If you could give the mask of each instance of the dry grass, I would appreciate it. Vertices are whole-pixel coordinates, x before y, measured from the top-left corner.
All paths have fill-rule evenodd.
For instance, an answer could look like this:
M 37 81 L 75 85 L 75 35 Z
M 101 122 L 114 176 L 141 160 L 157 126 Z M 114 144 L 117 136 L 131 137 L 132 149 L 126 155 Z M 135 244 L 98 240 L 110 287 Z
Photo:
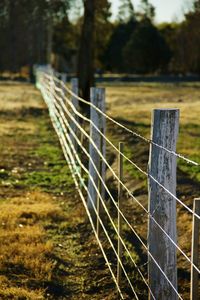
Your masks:
M 49 258 L 53 247 L 52 243 L 46 239 L 44 229 L 42 225 L 44 222 L 63 219 L 63 215 L 60 209 L 49 197 L 49 196 L 40 192 L 34 192 L 32 193 L 28 193 L 25 198 L 15 198 L 8 200 L 0 205 L 0 242 L 1 246 L 0 251 L 0 268 L 1 272 L 0 281 L 0 295 L 1 299 L 8 299 L 9 297 L 12 299 L 44 299 L 45 292 L 44 288 L 33 290 L 29 287 L 30 285 L 34 286 L 34 282 L 40 283 L 51 280 L 53 267 L 54 266 L 53 261 Z
M 0 109 L 1 113 L 6 112 L 4 111 L 18 110 L 24 108 L 31 107 L 35 107 L 39 108 L 44 107 L 44 104 L 40 101 L 40 95 L 33 85 L 25 83 L 24 84 L 20 83 L 13 84 L 13 82 L 11 83 L 0 83 Z
M 19 287 L 13 287 L 9 280 L 4 276 L 0 276 L 0 284 L 1 282 L 0 295 L 1 299 L 11 299 L 15 300 L 22 299 L 37 300 L 41 300 L 45 299 L 44 297 L 44 293 L 42 290 L 38 289 L 37 289 L 33 291 Z
M 109 110 L 112 115 L 137 122 L 144 122 L 144 124 L 150 124 L 151 118 L 151 113 L 152 109 L 157 108 L 179 108 L 181 112 L 181 123 L 184 124 L 191 122 L 194 124 L 200 124 L 199 118 L 200 110 L 200 90 L 199 86 L 194 87 L 190 86 L 172 85 L 174 84 L 162 85 L 145 85 L 141 85 L 143 84 L 135 86 L 115 86 L 107 88 L 107 101 Z

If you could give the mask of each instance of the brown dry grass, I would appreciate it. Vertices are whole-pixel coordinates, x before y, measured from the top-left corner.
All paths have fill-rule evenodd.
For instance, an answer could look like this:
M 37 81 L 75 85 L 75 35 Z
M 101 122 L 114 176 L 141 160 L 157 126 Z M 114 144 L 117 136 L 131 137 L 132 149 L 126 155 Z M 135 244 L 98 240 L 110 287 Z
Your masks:
M 28 192 L 24 198 L 18 197 L 8 200 L 0 204 L 0 242 L 1 246 L 0 251 L 0 268 L 1 272 L 0 281 L 0 299 L 45 299 L 45 289 L 40 288 L 35 290 L 29 287 L 31 282 L 42 282 L 51 280 L 53 267 L 54 266 L 53 261 L 49 258 L 53 247 L 52 243 L 46 239 L 45 232 L 42 224 L 48 220 L 59 220 L 63 218 L 63 214 L 58 206 L 53 202 L 49 196 L 40 192 Z
M 10 84 L 6 83 L 0 83 L 0 109 L 1 113 L 9 111 L 18 110 L 22 108 L 36 107 L 39 108 L 44 107 L 44 104 L 40 101 L 39 100 L 41 99 L 40 95 L 33 85 L 25 83 L 24 84 L 20 83 L 15 83 L 15 85 L 12 81 Z
M 149 85 L 143 84 L 139 85 L 127 86 L 109 86 L 107 89 L 107 101 L 109 110 L 112 115 L 137 122 L 144 122 L 144 124 L 150 124 L 151 118 L 151 113 L 152 109 L 161 108 L 179 108 L 181 112 L 181 123 L 186 125 L 189 121 L 196 124 L 200 123 L 199 119 L 200 109 L 200 87 L 198 86 L 167 84 L 165 85 L 155 84 Z

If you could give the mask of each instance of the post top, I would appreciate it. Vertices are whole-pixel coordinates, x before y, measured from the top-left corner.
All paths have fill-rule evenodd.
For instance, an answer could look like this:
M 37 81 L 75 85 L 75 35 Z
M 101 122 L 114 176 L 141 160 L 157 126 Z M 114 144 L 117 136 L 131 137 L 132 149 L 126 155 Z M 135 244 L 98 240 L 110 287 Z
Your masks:
M 177 108 L 159 108 L 161 109 L 157 108 L 152 110 L 155 111 L 179 111 L 179 109 Z

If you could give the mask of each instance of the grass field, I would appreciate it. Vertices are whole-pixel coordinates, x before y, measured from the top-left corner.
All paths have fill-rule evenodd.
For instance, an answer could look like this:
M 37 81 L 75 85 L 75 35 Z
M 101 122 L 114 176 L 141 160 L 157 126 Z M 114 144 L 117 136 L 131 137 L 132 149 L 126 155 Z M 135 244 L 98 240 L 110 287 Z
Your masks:
M 70 173 L 63 156 L 56 136 L 51 126 L 47 111 L 39 93 L 33 86 L 26 84 L 1 84 L 0 85 L 0 209 L 0 239 L 1 243 L 0 258 L 0 299 L 99 299 L 112 300 L 116 299 L 115 288 L 94 237 L 79 198 L 74 191 L 74 186 Z M 107 87 L 107 112 L 123 124 L 149 138 L 152 108 L 173 107 L 180 109 L 180 131 L 178 143 L 178 151 L 187 156 L 200 162 L 199 154 L 200 150 L 200 85 L 145 84 L 129 85 L 111 85 Z M 132 136 L 108 121 L 107 126 L 107 135 L 117 146 L 119 141 L 125 142 L 125 153 L 140 166 L 145 170 L 148 160 L 149 145 Z M 178 177 L 177 194 L 188 206 L 192 207 L 193 198 L 199 196 L 200 173 L 198 167 L 193 167 L 178 159 Z M 147 207 L 147 180 L 135 169 L 125 162 L 125 176 L 124 181 L 141 203 Z M 145 241 L 147 237 L 147 218 L 138 206 L 124 195 L 124 205 L 123 210 L 130 222 Z M 185 252 L 190 256 L 191 238 L 191 216 L 178 204 L 178 241 Z M 135 238 L 123 224 L 124 236 L 138 264 L 146 271 L 146 258 L 145 253 Z M 187 300 L 189 288 L 189 266 L 179 253 L 178 257 L 180 290 Z M 146 299 L 146 294 L 140 280 L 131 267 L 129 272 L 142 299 Z M 110 146 L 107 150 L 107 157 L 115 171 L 117 168 L 117 155 Z M 116 195 L 116 183 L 108 171 L 107 180 L 112 189 L 113 195 Z M 108 205 L 115 218 L 116 214 L 108 200 Z M 112 259 L 112 253 L 108 247 L 108 254 Z M 132 298 L 127 290 L 127 300 Z

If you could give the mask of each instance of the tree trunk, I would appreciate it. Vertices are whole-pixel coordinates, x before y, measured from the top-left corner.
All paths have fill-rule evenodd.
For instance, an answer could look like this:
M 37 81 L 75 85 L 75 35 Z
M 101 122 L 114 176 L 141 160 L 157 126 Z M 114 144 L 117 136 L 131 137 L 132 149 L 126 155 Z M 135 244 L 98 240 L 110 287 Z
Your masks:
M 95 12 L 96 0 L 84 0 L 84 19 L 83 23 L 82 30 L 80 45 L 78 57 L 78 72 L 79 84 L 80 96 L 89 101 L 90 97 L 90 87 L 93 86 L 94 82 L 94 34 L 95 16 Z
M 46 60 L 47 64 L 51 64 L 51 60 L 52 46 L 53 30 L 53 17 L 51 14 L 48 19 L 47 26 L 47 54 L 46 54 L 47 56 Z

